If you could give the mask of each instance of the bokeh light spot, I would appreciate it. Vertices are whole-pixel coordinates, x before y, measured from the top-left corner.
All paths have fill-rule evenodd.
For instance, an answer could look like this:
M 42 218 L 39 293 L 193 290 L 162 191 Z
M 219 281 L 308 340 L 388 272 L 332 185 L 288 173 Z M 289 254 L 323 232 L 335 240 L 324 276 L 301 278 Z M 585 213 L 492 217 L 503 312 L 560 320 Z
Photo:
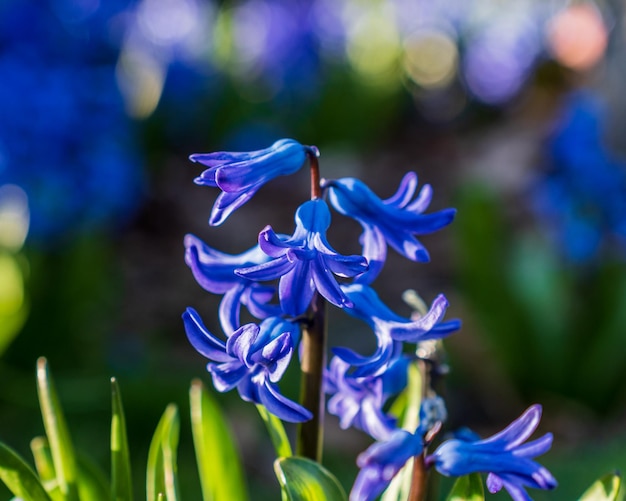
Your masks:
M 555 59 L 564 66 L 580 71 L 588 70 L 598 63 L 605 53 L 608 40 L 608 30 L 597 7 L 589 2 L 570 5 L 556 14 L 547 27 L 547 38 L 549 47 Z
M 130 115 L 136 118 L 145 118 L 151 115 L 156 108 L 162 94 L 165 76 L 165 70 L 162 64 L 152 58 L 145 52 L 124 49 L 121 54 L 116 69 L 116 74 L 120 90 L 125 99 L 127 111 Z
M 0 187 L 0 247 L 13 252 L 17 251 L 22 247 L 28 232 L 30 218 L 29 213 L 28 198 L 23 189 L 15 185 L 7 184 Z
M 425 88 L 433 88 L 444 87 L 450 83 L 455 74 L 458 61 L 458 51 L 455 43 L 449 34 L 435 30 L 423 30 L 408 37 L 404 44 L 404 70 L 413 82 Z

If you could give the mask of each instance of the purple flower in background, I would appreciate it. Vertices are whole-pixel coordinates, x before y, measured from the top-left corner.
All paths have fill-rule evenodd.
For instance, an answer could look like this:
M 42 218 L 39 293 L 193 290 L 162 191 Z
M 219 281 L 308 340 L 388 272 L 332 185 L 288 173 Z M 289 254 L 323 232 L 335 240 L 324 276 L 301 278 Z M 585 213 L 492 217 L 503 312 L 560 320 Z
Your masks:
M 401 352 L 403 342 L 417 343 L 423 341 L 442 338 L 460 328 L 460 320 L 442 321 L 449 302 L 443 295 L 439 295 L 434 301 L 428 313 L 417 319 L 408 319 L 393 312 L 381 301 L 374 290 L 368 286 L 361 284 L 342 285 L 342 290 L 354 306 L 350 309 L 346 309 L 347 313 L 364 321 L 371 326 L 377 337 L 377 349 L 372 356 L 364 357 L 347 348 L 334 348 L 333 352 L 351 365 L 359 366 L 353 376 L 361 377 L 375 374 L 384 369 L 391 359 Z
M 438 230 L 449 224 L 454 219 L 455 209 L 447 209 L 430 214 L 423 214 L 430 204 L 432 193 L 431 185 L 424 185 L 413 200 L 418 185 L 417 176 L 413 171 L 404 176 L 396 193 L 386 200 L 382 200 L 376 195 L 360 180 L 353 178 L 345 178 L 337 180 L 324 181 L 324 187 L 328 188 L 330 205 L 339 212 L 358 221 L 364 229 L 361 239 L 364 249 L 364 253 L 370 264 L 370 272 L 359 278 L 361 283 L 371 283 L 379 272 L 386 258 L 386 242 L 402 255 L 413 261 L 424 262 L 429 260 L 428 252 L 415 236 L 428 234 Z
M 505 429 L 489 438 L 479 441 L 468 441 L 460 439 L 449 440 L 440 445 L 433 454 L 426 457 L 426 463 L 433 466 L 442 474 L 448 476 L 461 476 L 476 472 L 488 472 L 487 487 L 492 494 L 504 487 L 515 501 L 527 501 L 531 499 L 523 488 L 528 487 L 547 490 L 555 488 L 558 484 L 550 472 L 531 458 L 546 453 L 551 447 L 553 436 L 549 433 L 534 441 L 523 444 L 537 428 L 541 417 L 541 405 L 533 405 Z
M 225 343 L 209 332 L 194 309 L 188 308 L 183 315 L 184 324 L 188 339 L 196 350 L 211 361 L 206 368 L 211 374 L 215 388 L 221 392 L 229 391 L 236 387 L 242 399 L 265 406 L 269 412 L 286 421 L 293 422 L 302 422 L 308 420 L 313 416 L 308 410 L 280 394 L 277 384 L 287 368 L 298 340 L 299 326 L 278 317 L 267 318 L 259 325 L 250 323 L 242 326 L 229 336 Z
M 332 395 L 328 401 L 328 412 L 340 418 L 340 428 L 345 429 L 353 426 L 367 433 L 377 440 L 386 440 L 396 427 L 396 418 L 387 414 L 383 410 L 383 406 L 389 397 L 402 391 L 407 383 L 407 375 L 408 357 L 399 357 L 393 361 L 385 372 L 378 376 L 355 377 L 348 373 L 350 365 L 335 356 L 331 361 L 328 369 L 325 373 L 325 393 Z
M 280 304 L 284 313 L 295 316 L 302 314 L 306 311 L 316 290 L 331 303 L 339 307 L 352 308 L 352 302 L 341 289 L 334 276 L 351 277 L 364 272 L 367 268 L 367 261 L 361 256 L 344 256 L 337 253 L 327 242 L 326 232 L 330 224 L 330 212 L 325 202 L 320 199 L 305 202 L 298 209 L 295 216 L 296 228 L 292 236 L 287 238 L 277 235 L 269 225 L 259 235 L 259 246 L 272 260 L 264 264 L 236 270 L 236 274 L 249 279 L 265 281 L 280 278 L 279 287 Z
M 413 434 L 405 430 L 399 429 L 391 434 L 388 440 L 375 443 L 357 457 L 357 464 L 360 469 L 350 494 L 350 501 L 371 501 L 377 498 L 385 489 L 409 459 L 421 453 L 423 449 L 423 438 L 419 433 Z
M 241 304 L 246 305 L 251 314 L 257 318 L 263 319 L 269 316 L 278 316 L 281 312 L 279 306 L 268 304 L 275 292 L 275 287 L 263 285 L 235 274 L 235 269 L 260 264 L 266 262 L 270 259 L 257 245 L 243 253 L 236 255 L 225 254 L 210 247 L 193 235 L 186 235 L 184 242 L 185 248 L 185 262 L 190 267 L 195 278 L 199 285 L 211 293 L 224 295 L 219 307 L 219 316 L 221 325 L 227 335 L 231 334 L 240 327 L 240 310 Z
M 268 148 L 250 152 L 219 152 L 204 154 L 192 154 L 189 159 L 210 167 L 194 180 L 196 184 L 220 188 L 222 192 L 218 197 L 215 203 L 208 223 L 215 226 L 222 224 L 231 213 L 249 201 L 256 192 L 267 182 L 279 176 L 292 174 L 298 170 L 304 165 L 307 154 L 318 156 L 320 152 L 314 147 L 304 146 L 291 139 L 281 139 Z

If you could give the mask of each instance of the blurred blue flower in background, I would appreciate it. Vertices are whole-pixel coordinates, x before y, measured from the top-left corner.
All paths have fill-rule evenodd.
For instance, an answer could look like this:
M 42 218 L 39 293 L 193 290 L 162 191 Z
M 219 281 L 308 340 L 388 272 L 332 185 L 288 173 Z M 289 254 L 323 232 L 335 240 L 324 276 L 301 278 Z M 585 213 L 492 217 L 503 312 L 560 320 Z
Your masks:
M 27 195 L 31 215 L 30 240 L 48 243 L 58 237 L 108 225 L 122 223 L 132 215 L 140 200 L 143 182 L 139 152 L 133 142 L 133 130 L 116 85 L 114 71 L 116 58 L 114 30 L 112 25 L 114 9 L 121 9 L 125 3 L 113 2 L 102 6 L 97 2 L 83 2 L 79 4 L 60 0 L 45 5 L 16 1 L 4 2 L 0 10 L 0 107 L 3 111 L 0 117 L 0 184 L 12 183 L 21 187 Z
M 533 206 L 566 257 L 575 262 L 587 262 L 596 257 L 603 248 L 617 242 L 623 247 L 626 243 L 626 161 L 617 158 L 605 143 L 605 125 L 606 119 L 602 102 L 589 91 L 579 91 L 568 96 L 547 142 L 547 172 L 535 185 L 533 191 Z

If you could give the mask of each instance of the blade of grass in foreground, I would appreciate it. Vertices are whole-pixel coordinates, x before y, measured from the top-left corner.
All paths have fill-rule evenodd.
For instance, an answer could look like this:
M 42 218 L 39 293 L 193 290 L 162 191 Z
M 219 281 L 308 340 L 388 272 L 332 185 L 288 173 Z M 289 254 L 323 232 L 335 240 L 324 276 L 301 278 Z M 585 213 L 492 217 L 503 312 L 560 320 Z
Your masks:
M 69 433 L 58 398 L 45 358 L 41 357 L 37 360 L 37 384 L 39 400 L 45 431 L 50 447 L 58 484 L 61 491 L 65 497 L 65 501 L 79 501 L 77 483 L 77 472 L 75 456 Z
M 152 439 L 148 456 L 146 489 L 148 501 L 158 501 L 161 497 L 165 501 L 177 501 L 178 497 L 176 457 L 179 433 L 179 417 L 176 405 L 170 404 L 166 409 L 158 424 Z
M 115 378 L 111 378 L 112 415 L 111 428 L 111 478 L 112 500 L 117 501 L 132 501 L 132 482 L 130 460 L 125 418 L 119 386 Z
M 281 486 L 283 498 L 292 501 L 347 501 L 347 497 L 340 483 L 330 472 L 318 463 L 305 457 L 281 457 L 275 460 L 274 465 L 275 474 Z
M 256 405 L 257 409 L 263 420 L 268 430 L 272 442 L 276 451 L 277 457 L 289 457 L 293 455 L 292 449 L 288 438 L 281 420 L 267 411 L 265 407 L 261 405 Z
M 51 501 L 43 486 L 30 466 L 14 451 L 3 443 L 0 443 L 0 479 L 9 489 L 13 495 L 26 501 Z
M 193 439 L 204 501 L 222 501 L 239 500 L 244 501 L 248 499 L 245 481 L 239 456 L 233 440 L 232 434 L 217 403 L 209 394 L 203 384 L 198 378 L 191 382 L 190 395 L 191 419 Z
M 36 470 L 38 474 L 39 479 L 46 491 L 53 501 L 64 501 L 64 497 L 58 485 L 50 448 L 46 437 L 39 436 L 32 439 L 30 445 L 31 451 L 34 457 Z

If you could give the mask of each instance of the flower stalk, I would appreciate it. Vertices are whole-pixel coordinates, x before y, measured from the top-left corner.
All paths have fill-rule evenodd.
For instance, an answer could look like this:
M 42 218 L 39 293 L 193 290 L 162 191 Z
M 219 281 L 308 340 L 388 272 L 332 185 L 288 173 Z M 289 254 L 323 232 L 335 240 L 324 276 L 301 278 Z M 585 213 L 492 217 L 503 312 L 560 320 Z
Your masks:
M 300 403 L 313 413 L 313 418 L 309 421 L 302 423 L 299 429 L 297 447 L 297 454 L 316 461 L 321 462 L 323 450 L 323 426 L 325 405 L 324 401 L 323 372 L 326 365 L 326 340 L 327 336 L 326 303 L 323 297 L 319 293 L 315 293 L 310 309 L 310 316 L 302 331 L 301 388 Z M 307 152 L 310 164 L 311 192 L 311 200 L 316 200 L 322 198 L 318 157 L 314 152 Z
M 323 373 L 326 362 L 326 334 L 327 330 L 326 311 L 326 302 L 322 296 L 316 293 L 311 308 L 311 315 L 309 321 L 305 325 L 302 332 L 301 389 L 301 404 L 313 414 L 312 419 L 300 424 L 297 447 L 297 454 L 319 462 L 322 462 L 324 410 Z
M 414 456 L 413 465 L 413 469 L 411 485 L 407 501 L 425 501 L 427 490 L 427 484 L 428 474 L 425 462 L 426 446 L 420 455 Z M 432 391 L 431 388 L 431 364 L 419 357 L 416 362 L 419 371 L 422 384 L 421 393 L 421 399 L 427 398 Z

